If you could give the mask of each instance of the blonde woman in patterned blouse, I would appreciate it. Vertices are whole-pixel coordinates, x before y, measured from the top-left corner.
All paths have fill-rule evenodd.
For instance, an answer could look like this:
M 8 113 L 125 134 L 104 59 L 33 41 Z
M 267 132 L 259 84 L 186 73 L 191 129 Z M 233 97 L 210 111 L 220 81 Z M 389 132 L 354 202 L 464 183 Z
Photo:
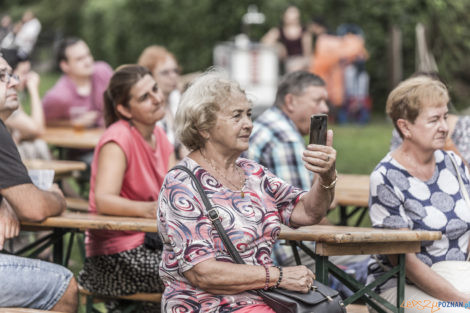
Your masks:
M 288 184 L 254 161 L 240 158 L 241 153 L 247 150 L 252 127 L 251 114 L 252 106 L 238 84 L 225 78 L 221 72 L 211 71 L 196 80 L 184 94 L 176 115 L 177 134 L 182 143 L 192 152 L 179 163 L 189 168 L 200 181 L 212 205 L 218 210 L 223 226 L 246 264 L 234 264 L 231 257 L 222 247 L 222 242 L 208 217 L 199 195 L 187 173 L 175 169 L 167 174 L 159 196 L 158 226 L 165 242 L 160 271 L 161 277 L 165 284 L 162 306 L 163 312 L 274 312 L 258 296 L 246 291 L 257 289 L 277 287 L 306 293 L 313 284 L 314 274 L 306 266 L 275 267 L 271 258 L 272 247 L 279 234 L 281 223 L 294 227 L 318 223 L 325 215 L 334 196 L 336 151 L 332 147 L 333 133 L 328 131 L 327 146 L 309 145 L 303 156 L 306 168 L 315 173 L 317 178 L 308 193 Z

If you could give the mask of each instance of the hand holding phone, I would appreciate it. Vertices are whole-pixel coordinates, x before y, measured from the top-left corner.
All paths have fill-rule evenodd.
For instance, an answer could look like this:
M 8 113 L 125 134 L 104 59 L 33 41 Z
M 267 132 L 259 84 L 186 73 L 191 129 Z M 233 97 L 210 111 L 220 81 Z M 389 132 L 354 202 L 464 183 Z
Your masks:
M 309 144 L 311 144 L 326 145 L 327 133 L 327 118 L 328 118 L 327 114 L 316 114 L 311 116 L 310 129 Z

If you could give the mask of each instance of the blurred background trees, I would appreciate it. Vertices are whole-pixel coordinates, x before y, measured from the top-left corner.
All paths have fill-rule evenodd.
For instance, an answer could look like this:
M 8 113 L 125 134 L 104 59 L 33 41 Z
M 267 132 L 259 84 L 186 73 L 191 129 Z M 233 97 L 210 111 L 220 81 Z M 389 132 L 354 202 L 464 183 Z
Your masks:
M 266 23 L 250 30 L 253 38 L 258 39 L 271 27 L 279 24 L 281 13 L 288 4 L 296 4 L 301 10 L 302 18 L 305 24 L 313 17 L 323 17 L 332 32 L 337 26 L 343 23 L 355 23 L 364 30 L 370 58 L 367 63 L 367 69 L 371 77 L 370 91 L 374 104 L 374 111 L 382 113 L 386 97 L 391 87 L 390 50 L 390 35 L 393 25 L 402 32 L 402 57 L 403 79 L 415 71 L 415 26 L 419 21 L 426 26 L 428 45 L 435 58 L 441 75 L 450 87 L 454 104 L 459 109 L 470 107 L 470 61 L 468 57 L 470 50 L 470 0 L 365 0 L 359 1 L 333 0 L 151 0 L 3 0 L 0 6 L 0 16 L 8 12 L 16 21 L 27 8 L 33 9 L 43 26 L 35 54 L 35 64 L 53 65 L 54 46 L 61 37 L 68 36 L 82 36 L 90 46 L 96 59 L 106 60 L 113 66 L 135 62 L 143 49 L 150 44 L 164 45 L 177 56 L 184 72 L 202 71 L 212 64 L 212 51 L 216 43 L 229 40 L 242 31 L 242 17 L 250 4 L 256 4 L 259 10 L 266 15 Z

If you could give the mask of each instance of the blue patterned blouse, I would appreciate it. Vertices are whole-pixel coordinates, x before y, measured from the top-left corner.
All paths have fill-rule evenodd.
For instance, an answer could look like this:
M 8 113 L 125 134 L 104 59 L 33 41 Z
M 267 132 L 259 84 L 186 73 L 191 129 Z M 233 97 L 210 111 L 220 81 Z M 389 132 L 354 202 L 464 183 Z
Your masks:
M 427 181 L 423 181 L 413 176 L 389 154 L 379 163 L 370 176 L 370 185 L 369 212 L 373 227 L 394 229 L 403 228 L 418 230 L 441 231 L 443 235 L 441 240 L 426 242 L 422 242 L 421 250 L 416 256 L 428 266 L 441 261 L 450 260 L 457 260 L 461 261 L 466 259 L 470 232 L 470 209 L 467 205 L 460 191 L 460 187 L 454 167 L 450 158 L 453 157 L 457 164 L 462 178 L 467 190 L 469 190 L 469 173 L 461 159 L 455 153 L 436 150 L 435 155 L 436 163 L 433 177 Z M 372 281 L 383 273 L 390 265 L 385 257 L 378 256 L 369 263 L 369 273 L 368 282 Z M 392 278 L 376 289 L 379 293 L 396 286 L 396 279 Z

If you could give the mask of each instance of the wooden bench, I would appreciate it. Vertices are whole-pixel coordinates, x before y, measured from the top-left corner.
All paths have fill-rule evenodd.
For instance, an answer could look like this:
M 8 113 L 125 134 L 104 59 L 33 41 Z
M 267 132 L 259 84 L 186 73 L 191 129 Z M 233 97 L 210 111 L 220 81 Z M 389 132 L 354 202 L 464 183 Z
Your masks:
M 346 305 L 346 309 L 347 313 L 367 313 L 369 312 L 366 305 L 355 304 L 351 304 L 347 306 Z
M 138 293 L 130 295 L 116 296 L 108 296 L 96 294 L 84 288 L 83 286 L 79 285 L 78 287 L 81 300 L 81 303 L 86 303 L 86 312 L 89 313 L 93 312 L 93 304 L 96 303 L 104 302 L 107 300 L 123 300 L 141 302 L 161 303 L 162 293 Z M 82 300 L 84 296 L 85 297 L 85 301 Z

